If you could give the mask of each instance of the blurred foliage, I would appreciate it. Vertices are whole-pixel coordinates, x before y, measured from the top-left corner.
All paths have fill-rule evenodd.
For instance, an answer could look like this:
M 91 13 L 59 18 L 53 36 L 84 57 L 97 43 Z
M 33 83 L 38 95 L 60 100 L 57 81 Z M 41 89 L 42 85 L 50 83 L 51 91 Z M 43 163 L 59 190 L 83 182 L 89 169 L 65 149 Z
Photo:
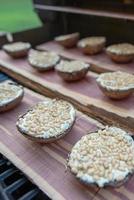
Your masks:
M 0 31 L 12 31 L 10 32 L 18 31 L 34 27 L 40 26 L 41 24 L 41 23 L 38 17 L 34 11 L 33 8 L 32 1 L 30 0 L 0 0 Z

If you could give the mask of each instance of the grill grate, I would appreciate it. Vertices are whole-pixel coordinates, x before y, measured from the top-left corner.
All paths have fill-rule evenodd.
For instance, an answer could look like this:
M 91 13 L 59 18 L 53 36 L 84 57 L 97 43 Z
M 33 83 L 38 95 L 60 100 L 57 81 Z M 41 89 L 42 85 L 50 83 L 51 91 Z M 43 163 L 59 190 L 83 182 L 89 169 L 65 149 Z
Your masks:
M 18 170 L 15 166 L 4 157 L 1 154 L 0 157 L 0 200 L 51 200 L 42 192 L 33 184 L 25 177 L 23 173 Z
M 0 200 L 50 200 L 50 198 L 49 198 L 40 190 L 26 178 L 24 174 L 20 171 L 10 162 L 1 154 L 0 155 Z M 10 78 L 6 75 L 2 73 L 0 73 L 0 82 L 1 82 Z

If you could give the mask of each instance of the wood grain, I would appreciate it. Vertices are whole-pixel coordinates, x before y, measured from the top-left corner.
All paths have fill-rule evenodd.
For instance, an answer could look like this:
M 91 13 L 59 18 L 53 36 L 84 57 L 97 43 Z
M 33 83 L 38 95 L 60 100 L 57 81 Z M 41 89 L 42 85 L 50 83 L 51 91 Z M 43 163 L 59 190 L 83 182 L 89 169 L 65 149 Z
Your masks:
M 93 199 L 94 195 L 98 190 L 98 188 L 86 187 L 82 185 L 72 176 L 70 172 L 66 171 L 66 161 L 68 154 L 72 147 L 81 137 L 89 132 L 96 130 L 102 126 L 101 124 L 91 119 L 78 112 L 77 111 L 77 115 L 76 122 L 71 132 L 62 139 L 54 143 L 50 144 L 38 144 L 27 139 L 20 134 L 18 132 L 16 128 L 16 121 L 19 115 L 24 113 L 27 109 L 36 103 L 42 100 L 45 100 L 45 97 L 25 89 L 25 95 L 22 103 L 13 110 L 2 114 L 0 114 L 0 152 L 8 158 L 12 162 L 22 171 L 44 192 L 53 200 L 77 199 L 77 196 L 81 200 Z
M 97 74 L 89 72 L 88 76 L 83 80 L 79 82 L 75 83 L 70 83 L 70 84 L 63 82 L 59 76 L 53 71 L 44 73 L 40 73 L 35 70 L 31 67 L 29 65 L 27 61 L 23 59 L 15 60 L 9 57 L 2 51 L 0 54 L 0 70 L 6 73 L 24 85 L 42 94 L 46 95 L 50 97 L 57 97 L 65 99 L 69 101 L 75 105 L 79 110 L 85 113 L 90 116 L 92 116 L 104 123 L 106 123 L 122 127 L 130 131 L 134 131 L 134 96 L 124 100 L 120 101 L 114 101 L 110 100 L 104 96 L 98 88 L 96 84 L 95 78 L 97 77 Z
M 118 188 L 112 189 L 114 188 L 108 188 L 106 189 L 108 190 L 104 189 L 99 190 L 99 191 L 94 198 L 94 200 L 105 200 L 103 199 L 108 200 L 110 199 L 115 200 L 133 200 L 134 198 L 133 188 L 134 186 L 134 175 L 129 182 L 125 183 L 126 184 Z
M 13 110 L 2 114 L 0 114 L 0 152 L 5 156 L 13 163 L 23 172 L 44 192 L 53 200 L 68 200 L 72 199 L 87 200 L 106 200 L 110 199 L 117 200 L 133 200 L 134 196 L 133 188 L 134 184 L 134 176 L 126 183 L 121 187 L 116 189 L 110 188 L 101 189 L 92 187 L 86 187 L 79 183 L 69 171 L 66 171 L 66 160 L 69 152 L 74 144 L 84 135 L 91 132 L 103 127 L 103 125 L 97 121 L 79 112 L 77 114 L 76 122 L 73 128 L 70 133 L 63 138 L 56 142 L 51 144 L 38 144 L 27 139 L 17 132 L 16 126 L 15 126 L 17 118 L 19 115 L 24 113 L 27 109 L 33 105 L 38 102 L 46 99 L 47 98 L 38 94 L 27 89 L 25 89 L 25 95 L 22 103 Z
M 69 59 L 76 59 L 84 61 L 91 64 L 91 70 L 98 73 L 101 73 L 109 71 L 117 71 L 119 70 L 127 72 L 132 73 L 134 74 L 134 62 L 127 64 L 117 64 L 110 60 L 110 58 L 105 54 L 107 53 L 103 52 L 99 54 L 91 56 L 87 56 L 82 54 L 80 50 L 76 48 L 70 49 L 64 49 L 63 47 L 56 43 L 52 41 L 45 43 L 38 46 L 37 45 L 37 49 L 41 50 L 54 51 L 56 52 L 63 57 Z

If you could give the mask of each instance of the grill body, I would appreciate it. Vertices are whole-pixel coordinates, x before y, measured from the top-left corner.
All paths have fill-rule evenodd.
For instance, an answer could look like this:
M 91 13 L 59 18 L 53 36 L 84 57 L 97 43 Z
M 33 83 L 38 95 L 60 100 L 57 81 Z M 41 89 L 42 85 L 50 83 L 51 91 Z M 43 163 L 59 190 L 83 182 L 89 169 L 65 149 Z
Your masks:
M 62 34 L 66 34 L 74 32 L 80 32 L 82 38 L 83 37 L 94 35 L 105 35 L 107 38 L 108 44 L 120 42 L 127 42 L 134 43 L 134 36 L 133 38 L 134 32 L 134 0 L 109 0 L 105 1 L 105 0 L 101 1 L 97 0 L 94 1 L 90 0 L 82 0 L 84 1 L 76 0 L 77 1 L 69 0 L 68 1 L 62 0 L 33 0 L 33 8 L 39 17 L 42 22 L 42 26 L 35 28 L 19 32 L 12 33 L 13 41 L 28 41 L 34 46 L 45 42 L 54 38 L 54 37 Z M 9 40 L 2 36 L 0 38 L 0 47 Z

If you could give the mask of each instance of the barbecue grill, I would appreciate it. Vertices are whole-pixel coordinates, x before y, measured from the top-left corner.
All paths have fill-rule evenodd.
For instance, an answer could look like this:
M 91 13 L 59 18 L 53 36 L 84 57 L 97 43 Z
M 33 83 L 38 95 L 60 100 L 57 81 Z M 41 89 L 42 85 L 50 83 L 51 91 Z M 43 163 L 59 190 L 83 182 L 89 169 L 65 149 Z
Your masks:
M 100 94 L 94 86 L 94 79 L 100 73 L 108 71 L 114 71 L 121 70 L 134 74 L 133 63 L 120 65 L 114 63 L 106 58 L 104 54 L 97 55 L 89 57 L 80 54 L 77 49 L 68 50 L 62 48 L 53 42 L 54 37 L 75 32 L 80 32 L 81 39 L 88 36 L 107 36 L 107 45 L 115 43 L 125 42 L 134 43 L 134 0 L 114 0 L 100 1 L 96 0 L 92 1 L 68 0 L 69 1 L 61 0 L 33 0 L 33 8 L 42 22 L 42 26 L 28 30 L 12 33 L 9 38 L 6 33 L 0 36 L 0 46 L 11 41 L 19 41 L 30 42 L 33 48 L 40 50 L 51 51 L 55 51 L 64 58 L 69 60 L 80 59 L 90 63 L 92 72 L 90 80 L 84 81 L 77 86 L 73 84 L 69 86 L 60 81 L 53 73 L 55 72 L 49 72 L 43 75 L 37 72 L 33 72 L 31 68 L 28 65 L 26 59 L 15 60 L 9 59 L 1 50 L 0 55 L 0 71 L 4 72 L 7 75 L 0 74 L 0 80 L 5 80 L 9 78 L 13 78 L 25 86 L 39 93 L 49 97 L 59 97 L 69 101 L 74 104 L 79 111 L 88 115 L 90 120 L 90 124 L 80 115 L 75 129 L 93 130 L 100 126 L 100 122 L 104 124 L 114 124 L 132 132 L 134 131 L 134 108 L 133 103 L 134 97 L 121 103 L 110 101 L 100 96 Z M 9 196 L 6 193 L 8 185 L 3 186 L 3 182 L 8 176 L 8 172 L 2 171 L 0 187 L 3 195 L 0 199 L 19 199 L 23 200 L 30 199 L 56 199 L 60 200 L 61 196 L 53 196 L 53 190 L 45 189 L 33 177 L 32 182 L 36 183 L 49 197 L 45 195 L 31 183 L 10 163 L 8 167 L 8 171 L 11 164 L 11 174 L 16 173 L 14 183 L 11 183 L 11 188 Z M 66 156 L 70 146 L 68 145 L 66 150 L 61 142 L 57 148 L 56 144 L 50 147 L 53 149 L 49 151 L 48 145 L 45 150 L 46 152 L 63 164 L 63 159 L 61 155 Z M 71 181 L 74 185 L 73 190 L 69 187 L 71 191 L 75 190 L 71 197 L 65 188 L 67 185 L 63 182 L 63 188 L 54 185 L 54 191 L 60 193 L 62 189 L 65 190 L 65 195 L 64 199 L 69 199 L 75 197 L 79 189 L 80 194 L 79 198 L 82 199 L 82 195 L 83 188 L 77 189 L 73 179 Z M 101 198 L 101 195 L 107 199 L 109 199 L 109 195 L 105 194 L 105 191 L 89 188 L 89 192 L 87 189 L 83 199 L 90 199 L 97 198 Z M 133 199 L 132 182 L 125 187 L 126 193 L 125 195 L 122 188 L 118 191 L 114 190 L 111 197 L 112 198 L 120 193 L 121 199 Z M 22 188 L 20 190 L 20 196 L 16 185 L 16 181 L 24 188 L 30 187 L 21 195 Z M 46 178 L 50 185 L 56 184 L 53 179 L 46 175 Z M 33 101 L 31 91 L 27 94 L 29 102 Z M 8 161 L 2 156 L 0 162 L 7 165 Z M 87 81 L 91 86 L 91 91 L 86 90 L 87 86 Z M 36 146 L 37 150 L 41 153 L 41 157 L 43 157 L 40 147 Z M 10 159 L 9 154 L 3 150 L 4 155 Z M 98 121 L 92 124 L 92 117 Z M 9 182 L 12 181 L 12 175 L 9 174 Z M 52 155 L 52 150 L 56 149 L 56 153 Z M 54 169 L 51 165 L 50 170 L 54 171 Z M 131 191 L 130 197 L 127 189 Z M 13 193 L 17 196 L 10 197 Z M 88 99 L 89 93 L 94 93 L 89 97 Z M 79 126 L 79 120 L 83 124 Z M 62 152 L 61 154 L 58 154 L 58 150 Z M 46 159 L 51 164 L 53 162 Z M 15 161 L 16 166 L 20 167 Z M 25 170 L 26 175 L 30 176 Z M 11 158 L 14 164 L 14 157 L 12 159 Z M 26 147 L 27 143 L 23 147 Z M 70 180 L 70 175 L 68 179 Z
M 0 155 L 0 199 L 3 200 L 19 200 L 17 199 L 26 200 L 50 200 L 49 197 L 42 192 L 33 184 L 27 179 L 24 174 L 20 171 L 10 162 L 1 154 Z M 5 74 L 1 73 L 0 74 L 0 82 L 2 82 L 10 79 L 11 81 L 11 78 Z

